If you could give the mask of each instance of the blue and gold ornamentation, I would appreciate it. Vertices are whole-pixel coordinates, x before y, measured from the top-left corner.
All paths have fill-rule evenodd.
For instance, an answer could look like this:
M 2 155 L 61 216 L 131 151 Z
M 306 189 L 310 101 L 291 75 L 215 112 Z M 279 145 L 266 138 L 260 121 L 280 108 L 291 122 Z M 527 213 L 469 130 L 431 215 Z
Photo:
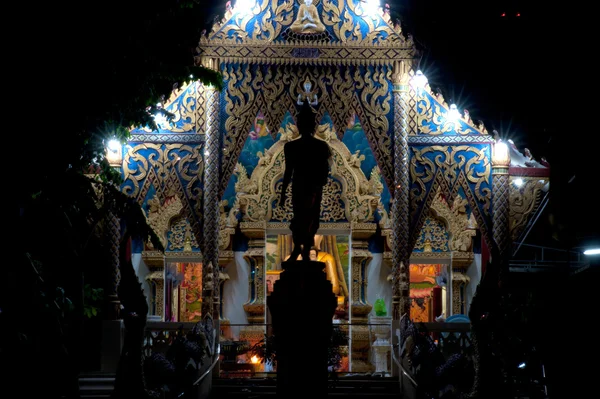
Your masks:
M 491 150 L 488 144 L 474 144 L 472 145 L 440 146 L 411 146 L 411 153 L 410 170 L 411 178 L 410 203 L 412 243 L 416 242 L 417 236 L 427 216 L 425 211 L 429 209 L 439 189 L 441 194 L 451 203 L 461 188 L 468 203 L 473 210 L 478 225 L 486 232 L 491 233 L 492 195 Z

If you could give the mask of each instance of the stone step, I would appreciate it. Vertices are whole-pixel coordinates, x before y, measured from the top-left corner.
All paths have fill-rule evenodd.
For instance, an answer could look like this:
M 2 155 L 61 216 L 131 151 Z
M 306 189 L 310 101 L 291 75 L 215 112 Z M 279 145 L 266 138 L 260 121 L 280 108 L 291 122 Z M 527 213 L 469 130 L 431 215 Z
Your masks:
M 82 374 L 79 378 L 79 386 L 80 398 L 88 398 L 90 399 L 95 398 L 99 399 L 104 398 L 110 398 L 113 391 L 115 378 L 114 374 L 92 373 L 88 374 Z
M 357 378 L 339 378 L 341 379 L 329 381 L 328 397 L 350 396 L 355 399 L 400 397 L 400 390 L 398 378 L 375 378 L 371 379 Z M 273 398 L 276 394 L 276 379 L 264 379 L 246 378 L 234 379 L 218 378 L 213 381 L 213 392 L 216 398 L 239 398 L 243 397 L 256 399 L 265 398 Z

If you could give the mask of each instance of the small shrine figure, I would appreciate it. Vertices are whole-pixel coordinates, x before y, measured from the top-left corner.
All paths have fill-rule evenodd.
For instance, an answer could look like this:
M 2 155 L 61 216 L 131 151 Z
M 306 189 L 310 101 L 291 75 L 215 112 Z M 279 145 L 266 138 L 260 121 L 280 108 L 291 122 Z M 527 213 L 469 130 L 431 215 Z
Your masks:
M 304 0 L 304 2 L 300 5 L 296 19 L 290 28 L 293 32 L 306 34 L 315 33 L 321 33 L 325 31 L 325 27 L 320 20 L 317 9 L 312 0 Z
M 298 95 L 297 100 L 297 105 L 302 105 L 306 100 L 310 106 L 314 106 L 318 105 L 318 98 L 316 93 L 312 89 L 312 84 L 307 76 L 303 84 L 304 92 Z

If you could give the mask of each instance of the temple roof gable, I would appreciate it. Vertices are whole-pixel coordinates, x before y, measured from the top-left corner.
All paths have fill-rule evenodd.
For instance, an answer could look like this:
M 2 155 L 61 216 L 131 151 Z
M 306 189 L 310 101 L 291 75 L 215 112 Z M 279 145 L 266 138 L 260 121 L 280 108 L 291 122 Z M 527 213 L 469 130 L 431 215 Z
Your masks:
M 356 0 L 319 0 L 315 1 L 295 0 L 268 0 L 242 1 L 238 0 L 233 7 L 228 6 L 223 19 L 214 25 L 211 32 L 201 38 L 200 45 L 209 43 L 236 44 L 268 44 L 305 43 L 317 47 L 333 45 L 403 47 L 408 45 L 412 48 L 412 40 L 405 38 L 399 25 L 392 22 L 387 8 L 368 6 L 369 3 Z

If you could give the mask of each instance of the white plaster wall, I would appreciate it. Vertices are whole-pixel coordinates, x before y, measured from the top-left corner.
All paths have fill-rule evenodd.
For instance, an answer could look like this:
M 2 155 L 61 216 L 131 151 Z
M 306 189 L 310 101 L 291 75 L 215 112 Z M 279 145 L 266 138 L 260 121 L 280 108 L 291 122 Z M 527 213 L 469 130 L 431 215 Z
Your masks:
M 380 297 L 384 299 L 388 315 L 391 315 L 392 293 L 392 287 L 391 282 L 387 281 L 387 277 L 391 273 L 391 269 L 383 264 L 383 254 L 379 253 L 373 253 L 372 256 L 373 257 L 367 267 L 367 300 L 369 304 L 374 305 L 376 299 Z M 375 314 L 374 309 L 370 313 Z
M 466 274 L 470 279 L 465 291 L 466 297 L 466 301 L 467 317 L 469 312 L 473 297 L 475 294 L 478 285 L 482 276 L 482 269 L 481 254 L 474 253 L 474 262 L 467 268 Z
M 231 325 L 238 324 L 248 324 L 247 316 L 243 306 L 249 299 L 249 279 L 250 265 L 243 256 L 246 251 L 234 252 L 234 260 L 227 265 L 224 271 L 229 275 L 230 279 L 224 283 L 222 296 L 223 304 L 223 317 L 229 320 Z M 238 340 L 238 335 L 241 327 L 232 327 L 233 338 Z

